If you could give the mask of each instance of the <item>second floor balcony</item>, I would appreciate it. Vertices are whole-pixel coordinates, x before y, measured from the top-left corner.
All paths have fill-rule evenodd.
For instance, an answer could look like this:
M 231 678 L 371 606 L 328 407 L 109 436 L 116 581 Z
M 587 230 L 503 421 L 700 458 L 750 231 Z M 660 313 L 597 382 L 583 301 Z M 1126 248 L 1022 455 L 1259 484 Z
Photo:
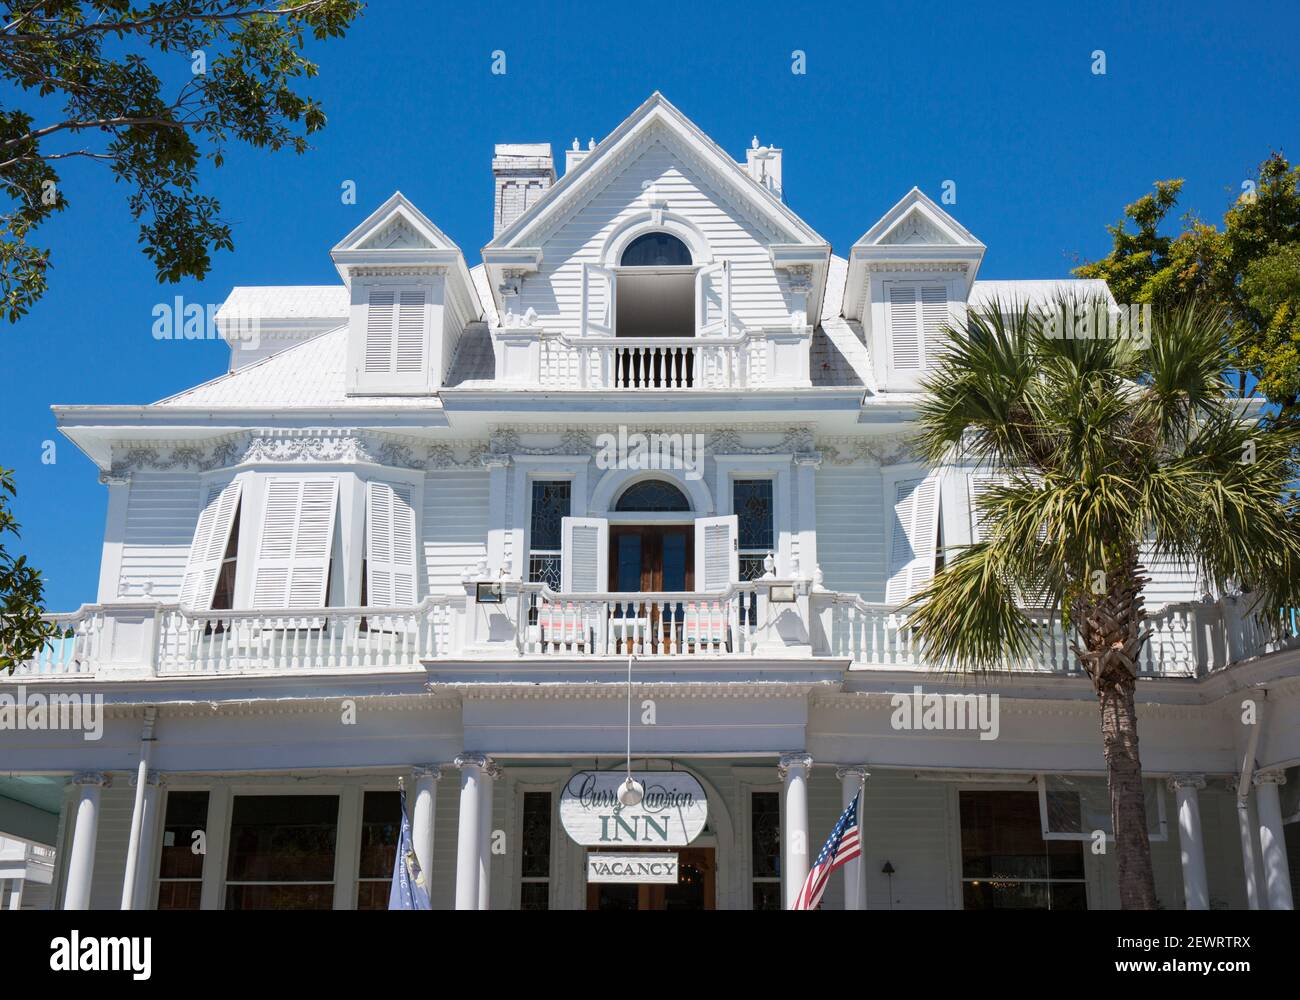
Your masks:
M 414 607 L 265 611 L 193 611 L 174 604 L 139 599 L 84 607 L 75 612 L 48 616 L 62 632 L 34 658 L 18 667 L 11 680 L 95 680 L 414 671 L 451 663 L 488 672 L 504 663 L 549 661 L 558 666 L 628 658 L 681 663 L 799 660 L 848 663 L 848 670 L 927 670 L 936 666 L 910 630 L 905 609 L 864 602 L 859 596 L 814 588 L 809 582 L 762 579 L 714 593 L 559 593 L 544 584 L 477 580 L 467 582 L 464 595 L 429 597 Z M 1152 678 L 1197 678 L 1255 656 L 1300 645 L 1300 619 L 1291 613 L 1275 629 L 1247 612 L 1238 598 L 1166 606 L 1149 615 L 1140 675 Z M 1008 674 L 1079 675 L 1073 640 L 1057 612 L 1029 612 L 1037 635 L 1028 656 L 1004 664 Z

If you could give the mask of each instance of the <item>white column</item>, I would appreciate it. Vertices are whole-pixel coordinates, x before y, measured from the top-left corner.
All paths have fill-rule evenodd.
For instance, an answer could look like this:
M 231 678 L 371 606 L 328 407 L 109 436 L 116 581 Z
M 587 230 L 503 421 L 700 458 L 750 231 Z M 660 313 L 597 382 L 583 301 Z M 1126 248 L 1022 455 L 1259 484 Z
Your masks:
M 156 874 L 154 864 L 160 820 L 159 814 L 163 781 L 159 772 L 151 770 L 146 777 L 137 871 L 133 904 L 134 909 L 146 909 L 150 907 L 152 892 Z
M 782 830 L 785 909 L 792 909 L 808 873 L 810 864 L 808 839 L 807 780 L 813 761 L 807 753 L 788 753 L 780 758 L 779 769 L 783 782 L 782 803 L 783 807 Z
M 461 783 L 459 807 L 455 900 L 455 910 L 473 910 L 478 908 L 479 899 L 480 849 L 480 817 L 482 794 L 479 787 L 488 761 L 482 754 L 461 754 L 455 760 L 455 766 L 461 770 Z
M 84 910 L 89 908 L 95 858 L 101 789 L 111 784 L 110 776 L 101 772 L 84 772 L 72 778 L 72 784 L 78 787 L 79 793 L 75 816 L 73 840 L 70 852 L 64 906 L 68 910 Z
M 1254 825 L 1251 819 L 1249 789 L 1245 798 L 1238 796 L 1236 802 L 1245 886 L 1248 909 L 1257 910 L 1261 908 L 1254 845 Z
M 865 871 L 863 857 L 846 862 L 842 869 L 844 877 L 844 910 L 866 910 Z M 865 766 L 838 768 L 836 772 L 842 783 L 842 810 L 846 809 L 863 788 L 870 775 Z M 865 856 L 865 821 L 862 802 L 860 802 L 858 820 L 860 849 Z
M 496 780 L 502 775 L 502 769 L 494 762 L 488 759 L 480 785 L 480 821 L 478 910 L 490 910 L 491 843 L 493 834 L 493 793 Z
M 436 795 L 437 783 L 442 775 L 439 765 L 427 764 L 416 767 L 413 771 L 414 788 L 415 794 L 411 809 L 411 827 L 413 849 L 431 895 L 435 838 Z
M 1254 777 L 1261 849 L 1269 910 L 1293 910 L 1294 906 L 1291 890 L 1279 793 L 1278 787 L 1286 781 L 1284 772 L 1278 770 L 1257 773 Z
M 1166 785 L 1175 792 L 1185 901 L 1185 907 L 1190 910 L 1204 910 L 1209 908 L 1209 899 L 1203 837 L 1199 806 L 1199 790 L 1206 786 L 1205 776 L 1197 774 L 1181 774 L 1169 778 Z

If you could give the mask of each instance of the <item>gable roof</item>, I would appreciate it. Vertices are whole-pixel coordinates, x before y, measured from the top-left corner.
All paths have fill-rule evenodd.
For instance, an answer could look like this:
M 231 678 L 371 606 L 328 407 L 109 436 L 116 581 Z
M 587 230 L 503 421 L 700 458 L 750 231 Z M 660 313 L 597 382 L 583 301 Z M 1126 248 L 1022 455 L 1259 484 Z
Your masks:
M 827 242 L 773 194 L 752 178 L 745 169 L 659 92 L 655 92 L 539 199 L 483 248 L 484 260 L 490 263 L 491 251 L 527 247 L 534 236 L 607 175 L 621 160 L 620 154 L 652 129 L 659 128 L 678 138 L 684 146 L 695 154 L 726 190 L 750 207 L 792 243 L 828 247 Z
M 963 270 L 968 291 L 973 283 L 986 248 L 974 235 L 918 188 L 914 186 L 871 227 L 853 246 L 850 252 L 843 315 L 860 319 L 866 297 L 867 273 L 883 264 L 896 264 L 901 269 L 915 268 L 919 265 L 939 265 L 942 269 Z

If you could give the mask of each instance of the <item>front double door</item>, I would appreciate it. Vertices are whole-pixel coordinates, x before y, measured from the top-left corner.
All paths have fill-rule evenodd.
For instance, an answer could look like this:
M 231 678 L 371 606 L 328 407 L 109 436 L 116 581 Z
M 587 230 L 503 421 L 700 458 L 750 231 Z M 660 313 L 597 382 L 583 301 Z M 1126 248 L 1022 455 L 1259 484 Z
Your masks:
M 716 869 L 714 848 L 678 848 L 679 879 L 676 885 L 658 884 L 633 884 L 589 883 L 587 889 L 587 910 L 715 910 Z
M 666 603 L 643 598 L 645 594 L 688 593 L 694 589 L 694 525 L 655 525 L 613 526 L 610 532 L 610 592 L 629 595 L 627 600 L 617 602 L 612 611 L 611 638 L 614 654 L 660 655 L 680 652 L 683 635 L 684 605 L 680 602 Z

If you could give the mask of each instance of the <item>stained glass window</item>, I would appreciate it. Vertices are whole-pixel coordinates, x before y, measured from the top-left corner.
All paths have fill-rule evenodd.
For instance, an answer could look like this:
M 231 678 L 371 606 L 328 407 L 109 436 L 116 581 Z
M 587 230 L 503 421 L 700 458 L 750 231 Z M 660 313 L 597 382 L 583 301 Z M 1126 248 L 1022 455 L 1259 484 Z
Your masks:
M 781 910 L 781 846 L 780 833 L 781 823 L 779 793 L 772 791 L 756 791 L 751 794 L 751 813 L 752 908 L 757 910 L 770 909 Z
M 549 910 L 549 888 L 552 818 L 552 796 L 550 792 L 527 792 L 524 794 L 521 839 L 522 846 L 521 875 L 521 910 Z
M 530 582 L 545 583 L 554 590 L 560 590 L 561 579 L 562 518 L 571 515 L 571 482 L 564 480 L 535 480 L 532 484 L 532 498 L 528 578 Z
M 621 512 L 686 512 L 690 510 L 690 505 L 685 495 L 675 486 L 662 480 L 647 480 L 632 485 L 621 495 L 616 504 L 615 510 Z

